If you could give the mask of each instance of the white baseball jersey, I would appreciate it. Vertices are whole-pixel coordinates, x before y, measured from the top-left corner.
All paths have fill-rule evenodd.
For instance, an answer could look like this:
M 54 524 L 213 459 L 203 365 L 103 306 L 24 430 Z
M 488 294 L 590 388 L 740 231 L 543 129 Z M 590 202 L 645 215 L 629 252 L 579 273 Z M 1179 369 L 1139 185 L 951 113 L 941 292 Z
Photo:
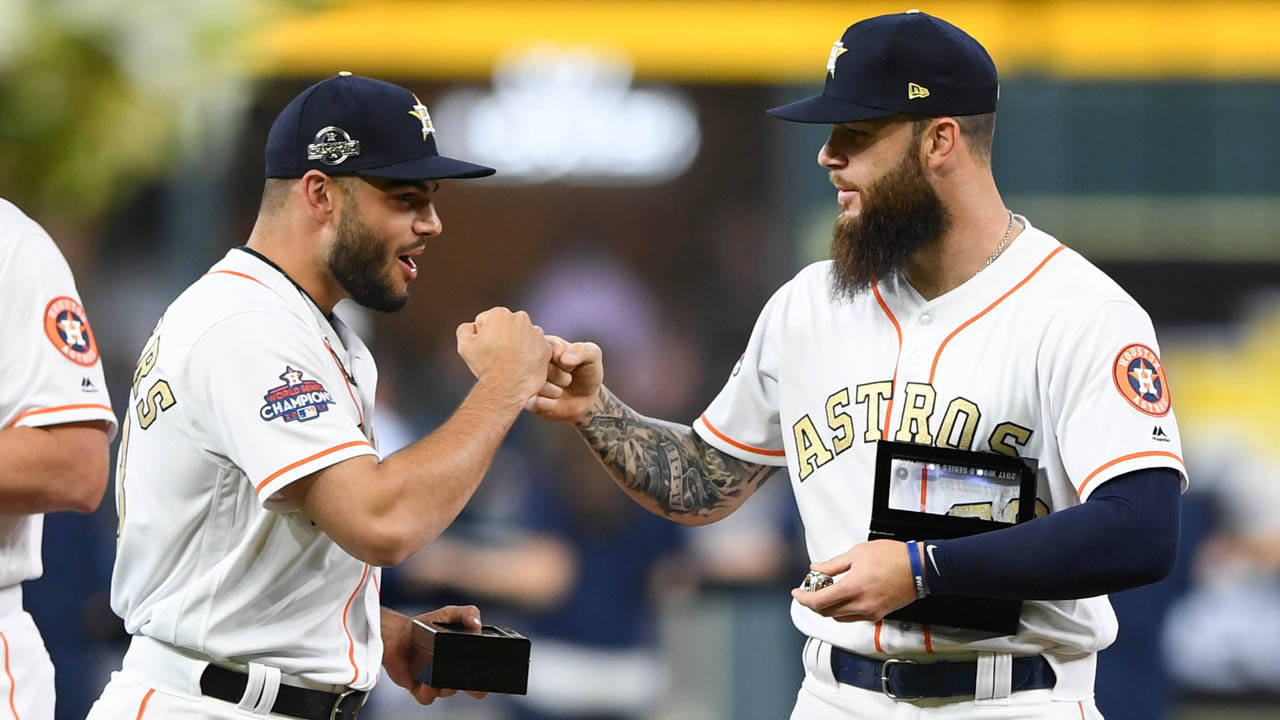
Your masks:
M 117 423 L 111 408 L 98 351 L 98 344 L 80 300 L 68 265 L 48 234 L 10 202 L 0 200 L 0 336 L 5 339 L 0 348 L 0 428 L 49 426 L 73 422 L 101 420 L 109 423 L 112 437 Z M 42 570 L 40 553 L 43 515 L 0 515 L 0 589 L 41 576 Z
M 381 571 L 346 553 L 302 512 L 286 504 L 278 493 L 293 481 L 351 457 L 376 454 L 371 426 L 377 373 L 368 349 L 339 319 L 327 317 L 274 265 L 241 247 L 230 252 L 169 306 L 148 342 L 134 376 L 116 476 L 120 531 L 112 587 L 112 606 L 131 634 L 142 635 L 231 664 L 261 663 L 315 683 L 370 689 L 377 678 L 382 652 L 378 593 Z
M 1119 286 L 1080 256 L 1020 218 L 1026 229 L 993 264 L 950 292 L 926 302 L 899 272 L 851 301 L 832 301 L 828 261 L 811 265 L 782 287 L 763 308 L 744 355 L 722 391 L 693 426 L 703 439 L 725 453 L 749 462 L 788 467 L 803 523 L 810 559 L 827 560 L 868 539 L 877 440 L 882 439 L 1036 458 L 1042 511 L 1075 506 L 1109 478 L 1142 468 L 1169 467 L 1186 477 L 1169 390 L 1149 316 Z M 1092 692 L 1092 653 L 1112 643 L 1118 626 L 1106 597 L 1025 604 L 1017 635 L 991 638 L 978 633 L 899 622 L 836 622 L 793 602 L 793 623 L 808 635 L 862 654 L 971 654 L 978 651 L 1031 655 L 1043 653 L 1058 670 L 1059 685 Z M 1084 666 L 1063 667 L 1066 658 L 1088 658 Z

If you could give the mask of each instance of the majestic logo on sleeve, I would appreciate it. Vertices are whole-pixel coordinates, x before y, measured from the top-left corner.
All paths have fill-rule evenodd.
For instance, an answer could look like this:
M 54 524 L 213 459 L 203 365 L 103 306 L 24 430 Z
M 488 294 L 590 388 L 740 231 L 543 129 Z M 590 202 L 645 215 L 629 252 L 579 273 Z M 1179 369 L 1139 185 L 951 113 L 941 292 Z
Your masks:
M 286 366 L 285 371 L 278 377 L 286 383 L 270 389 L 264 396 L 265 403 L 260 407 L 260 417 L 266 422 L 282 417 L 285 422 L 303 422 L 314 419 L 321 413 L 327 411 L 335 400 L 318 381 L 304 379 L 302 372 Z
M 1163 366 L 1159 358 L 1153 350 L 1142 344 L 1131 344 L 1120 351 L 1113 365 L 1113 376 L 1117 389 L 1124 398 L 1137 409 L 1146 414 L 1158 417 L 1166 415 L 1170 409 L 1170 396 Z
M 93 366 L 98 360 L 98 349 L 83 307 L 73 297 L 61 296 L 49 302 L 44 311 L 43 324 L 47 336 L 54 346 L 64 357 L 82 366 Z

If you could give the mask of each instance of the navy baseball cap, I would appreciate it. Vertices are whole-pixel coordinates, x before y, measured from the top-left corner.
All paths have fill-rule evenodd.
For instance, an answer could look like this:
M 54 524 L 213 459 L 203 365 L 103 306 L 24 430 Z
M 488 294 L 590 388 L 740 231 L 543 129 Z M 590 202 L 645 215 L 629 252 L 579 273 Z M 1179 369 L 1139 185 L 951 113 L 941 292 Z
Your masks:
M 353 175 L 412 181 L 447 178 L 473 178 L 494 175 L 495 169 L 438 154 L 434 129 L 426 106 L 409 90 L 387 82 L 344 72 L 309 87 L 292 100 L 281 112 L 271 127 L 266 144 L 266 177 L 271 178 L 297 178 L 314 168 L 330 175 Z
M 960 116 L 995 112 L 999 91 L 996 67 L 986 50 L 971 35 L 941 19 L 916 10 L 868 18 L 849 27 L 830 52 L 823 93 L 769 110 L 770 115 L 794 122 L 836 124 L 875 119 L 903 113 L 936 116 Z

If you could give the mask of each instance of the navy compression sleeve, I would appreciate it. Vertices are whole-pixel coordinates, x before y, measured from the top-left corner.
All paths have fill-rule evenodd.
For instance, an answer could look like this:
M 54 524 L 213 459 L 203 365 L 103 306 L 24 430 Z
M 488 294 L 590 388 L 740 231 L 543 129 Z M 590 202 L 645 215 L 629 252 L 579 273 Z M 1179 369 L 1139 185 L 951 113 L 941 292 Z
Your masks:
M 1115 477 L 1097 488 L 1084 503 L 1008 528 L 963 538 L 926 541 L 925 574 L 930 594 L 943 594 L 1052 600 L 1090 597 L 1137 587 L 1163 579 L 1171 570 L 1176 556 L 1179 527 L 1180 475 L 1169 468 L 1139 470 Z

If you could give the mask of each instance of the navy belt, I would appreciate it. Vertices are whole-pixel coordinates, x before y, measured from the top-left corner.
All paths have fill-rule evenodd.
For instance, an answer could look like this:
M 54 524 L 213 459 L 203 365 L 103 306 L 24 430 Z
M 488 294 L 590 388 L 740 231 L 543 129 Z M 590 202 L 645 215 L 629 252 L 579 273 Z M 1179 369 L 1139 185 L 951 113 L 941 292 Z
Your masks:
M 891 658 L 884 661 L 851 653 L 832 646 L 831 665 L 835 678 L 840 682 L 869 690 L 878 691 L 893 699 L 900 700 L 962 696 L 974 697 L 976 691 L 977 663 L 941 661 L 926 663 Z M 1048 662 L 1041 656 L 1014 658 L 1012 664 L 1012 691 L 1049 688 L 1054 686 L 1056 677 Z

